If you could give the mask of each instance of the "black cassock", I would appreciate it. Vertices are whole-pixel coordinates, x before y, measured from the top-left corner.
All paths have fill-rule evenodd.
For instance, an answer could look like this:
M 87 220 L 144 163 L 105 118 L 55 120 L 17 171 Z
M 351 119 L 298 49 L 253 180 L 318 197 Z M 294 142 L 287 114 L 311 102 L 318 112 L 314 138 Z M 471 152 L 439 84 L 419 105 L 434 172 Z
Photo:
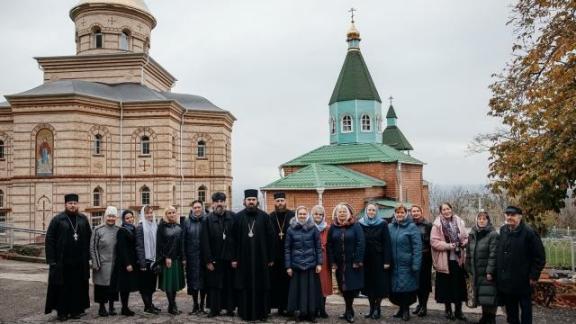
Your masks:
M 80 213 L 69 215 L 63 212 L 54 217 L 49 224 L 45 239 L 46 261 L 50 264 L 45 312 L 47 314 L 55 310 L 62 316 L 80 314 L 90 307 L 89 294 L 89 250 L 91 234 L 91 228 L 86 216 Z
M 249 212 L 245 209 L 236 215 L 237 219 L 234 225 L 234 231 L 235 255 L 233 259 L 238 262 L 238 266 L 235 272 L 235 287 L 238 291 L 238 313 L 241 318 L 246 321 L 262 320 L 267 317 L 269 306 L 269 302 L 268 298 L 270 286 L 270 277 L 268 264 L 274 260 L 274 245 L 273 238 L 274 232 L 271 224 L 269 215 L 259 209 L 253 212 Z
M 293 211 L 288 210 L 284 212 L 279 212 L 275 211 L 270 214 L 273 230 L 274 228 L 274 248 L 275 254 L 274 265 L 271 269 L 271 287 L 270 292 L 271 302 L 270 307 L 280 310 L 286 310 L 287 304 L 290 278 L 286 271 L 284 257 L 286 232 L 290 225 L 290 221 L 295 215 Z

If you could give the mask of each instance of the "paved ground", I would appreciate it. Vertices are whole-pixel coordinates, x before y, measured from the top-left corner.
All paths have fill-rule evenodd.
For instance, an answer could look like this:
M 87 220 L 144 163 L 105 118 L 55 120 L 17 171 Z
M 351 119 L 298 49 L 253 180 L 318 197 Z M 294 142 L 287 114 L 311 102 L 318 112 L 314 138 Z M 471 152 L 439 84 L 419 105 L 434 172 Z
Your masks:
M 55 314 L 43 315 L 46 288 L 46 266 L 42 265 L 19 262 L 0 260 L 0 323 L 36 323 L 55 322 Z M 115 316 L 102 319 L 97 316 L 97 306 L 92 306 L 81 320 L 67 322 L 74 323 L 240 323 L 239 318 L 221 317 L 214 319 L 209 319 L 205 317 L 184 315 L 191 309 L 191 301 L 182 291 L 178 296 L 178 303 L 180 308 L 185 314 L 177 316 L 172 316 L 166 313 L 167 302 L 163 294 L 159 291 L 155 296 L 155 303 L 163 309 L 162 313 L 156 316 L 143 313 L 140 297 L 135 293 L 131 298 L 131 306 L 136 313 L 134 317 Z M 535 324 L 561 323 L 573 323 L 576 316 L 576 310 L 555 310 L 535 307 Z M 459 323 L 447 321 L 443 316 L 443 311 L 434 303 L 430 301 L 431 310 L 426 318 L 412 317 L 410 322 L 427 324 L 438 323 Z M 331 318 L 324 320 L 319 320 L 320 323 L 346 323 L 336 317 L 342 313 L 343 306 L 340 297 L 334 296 L 329 299 L 328 312 Z M 378 323 L 372 320 L 365 320 L 362 315 L 368 310 L 365 299 L 358 299 L 355 308 L 357 314 L 356 323 Z M 405 323 L 400 320 L 390 317 L 397 309 L 387 304 L 383 308 L 383 318 L 379 323 Z M 271 316 L 269 323 L 294 323 L 294 321 L 275 316 Z M 479 317 L 475 310 L 465 310 L 469 320 L 477 321 Z M 505 323 L 504 316 L 498 316 L 497 323 Z

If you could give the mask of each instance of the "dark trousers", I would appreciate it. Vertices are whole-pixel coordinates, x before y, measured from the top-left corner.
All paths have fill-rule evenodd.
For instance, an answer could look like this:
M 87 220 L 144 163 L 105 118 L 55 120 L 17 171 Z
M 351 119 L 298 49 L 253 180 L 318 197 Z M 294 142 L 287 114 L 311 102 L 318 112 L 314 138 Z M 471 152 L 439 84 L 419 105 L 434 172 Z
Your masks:
M 507 323 L 514 324 L 532 324 L 532 307 L 531 292 L 526 294 L 502 294 L 502 298 L 506 309 Z M 519 310 L 521 311 L 521 315 L 519 315 Z

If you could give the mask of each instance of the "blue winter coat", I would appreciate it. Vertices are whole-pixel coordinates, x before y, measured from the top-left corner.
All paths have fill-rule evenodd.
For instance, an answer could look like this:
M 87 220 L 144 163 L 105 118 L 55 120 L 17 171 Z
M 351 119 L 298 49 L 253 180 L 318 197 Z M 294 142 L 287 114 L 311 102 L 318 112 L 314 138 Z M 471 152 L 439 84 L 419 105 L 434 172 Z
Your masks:
M 364 284 L 364 271 L 363 267 L 353 268 L 354 263 L 362 265 L 364 259 L 365 245 L 365 240 L 363 230 L 359 224 L 355 223 L 351 225 L 340 226 L 334 225 L 330 227 L 327 242 L 327 253 L 330 265 L 337 265 L 336 276 L 340 291 L 346 291 L 362 289 Z
M 421 234 L 417 227 L 410 218 L 406 218 L 404 222 L 398 223 L 394 217 L 391 224 L 388 225 L 391 239 L 392 254 L 393 258 L 392 265 L 392 292 L 398 293 L 401 292 L 412 292 L 417 290 L 419 286 L 419 272 L 421 267 L 422 253 L 422 249 Z
M 186 278 L 189 295 L 195 290 L 203 289 L 204 285 L 203 277 L 204 267 L 201 260 L 201 252 L 200 243 L 202 227 L 204 220 L 204 216 L 199 217 L 195 217 L 191 215 L 186 218 L 182 225 L 183 233 L 182 232 L 184 254 L 186 262 Z
M 322 264 L 322 252 L 319 232 L 314 223 L 311 217 L 303 225 L 298 223 L 295 217 L 290 220 L 290 225 L 288 229 L 286 239 L 284 243 L 285 247 L 284 251 L 285 261 L 285 267 L 294 269 L 307 270 Z

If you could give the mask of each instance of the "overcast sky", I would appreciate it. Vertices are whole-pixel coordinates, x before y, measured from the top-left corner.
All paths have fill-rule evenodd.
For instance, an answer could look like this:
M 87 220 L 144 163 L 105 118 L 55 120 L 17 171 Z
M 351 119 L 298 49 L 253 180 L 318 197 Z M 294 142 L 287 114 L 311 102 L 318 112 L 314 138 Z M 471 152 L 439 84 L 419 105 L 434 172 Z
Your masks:
M 393 96 L 399 126 L 414 147 L 413 156 L 425 162 L 424 179 L 439 185 L 487 183 L 488 155 L 470 155 L 465 148 L 476 134 L 493 130 L 499 124 L 487 115 L 491 74 L 501 70 L 510 57 L 513 31 L 506 23 L 510 14 L 510 0 L 463 1 L 459 0 L 346 1 L 342 0 L 286 0 L 280 1 L 258 0 L 146 0 L 147 5 L 158 21 L 151 38 L 151 55 L 179 80 L 172 91 L 202 95 L 237 117 L 233 132 L 233 166 L 235 201 L 246 187 L 259 188 L 277 179 L 279 165 L 328 142 L 328 102 L 346 54 L 345 34 L 349 26 L 349 7 L 356 7 L 356 25 L 361 34 L 361 50 L 382 99 Z M 0 2 L 0 96 L 21 92 L 41 84 L 42 76 L 33 56 L 75 55 L 74 26 L 67 13 L 78 0 L 13 0 Z M 385 100 L 383 108 L 385 114 L 389 103 Z

